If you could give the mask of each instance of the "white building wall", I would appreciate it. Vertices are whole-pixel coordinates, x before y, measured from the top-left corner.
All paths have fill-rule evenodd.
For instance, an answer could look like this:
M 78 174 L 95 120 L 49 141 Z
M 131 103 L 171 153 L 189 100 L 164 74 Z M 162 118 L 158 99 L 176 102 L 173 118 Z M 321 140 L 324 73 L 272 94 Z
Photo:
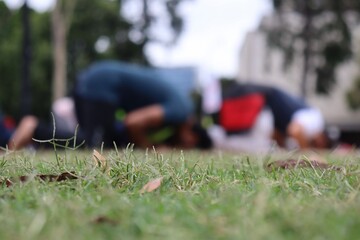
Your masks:
M 287 69 L 282 68 L 284 59 L 282 53 L 278 50 L 269 47 L 267 43 L 265 34 L 259 31 L 255 31 L 247 34 L 240 53 L 239 66 L 239 71 L 237 80 L 240 82 L 249 82 L 258 83 L 280 87 L 295 95 L 299 95 L 300 91 L 300 84 L 302 76 L 302 59 L 298 57 L 293 62 Z M 354 79 L 359 73 L 359 65 L 354 61 L 349 61 L 338 68 L 337 75 L 337 83 L 334 87 L 330 95 L 325 96 L 321 95 L 315 95 L 314 91 L 315 85 L 314 77 L 309 78 L 309 96 L 307 100 L 311 105 L 319 108 L 324 115 L 325 119 L 328 124 L 345 125 L 360 125 L 360 111 L 351 111 L 347 105 L 345 96 L 347 91 L 351 88 Z M 354 41 L 360 42 L 360 38 Z

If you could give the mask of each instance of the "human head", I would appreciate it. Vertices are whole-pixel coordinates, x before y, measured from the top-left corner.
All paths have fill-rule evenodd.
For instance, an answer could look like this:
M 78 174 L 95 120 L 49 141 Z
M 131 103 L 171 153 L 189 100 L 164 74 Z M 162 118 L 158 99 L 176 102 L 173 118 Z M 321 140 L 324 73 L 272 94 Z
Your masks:
M 203 150 L 212 148 L 212 141 L 205 128 L 202 127 L 199 123 L 193 122 L 188 122 L 180 127 L 176 135 L 175 139 L 176 143 L 174 143 L 174 144 L 187 149 L 194 148 L 203 149 Z
M 199 124 L 197 123 L 198 124 L 194 124 L 192 128 L 193 133 L 197 136 L 197 142 L 195 146 L 196 148 L 203 149 L 210 149 L 213 145 L 212 141 L 206 129 Z
M 311 140 L 311 147 L 317 148 L 320 149 L 325 149 L 330 147 L 330 140 L 325 133 L 326 132 L 322 132 L 315 135 L 314 136 Z
M 338 141 L 340 137 L 340 131 L 337 127 L 333 126 L 327 126 L 324 131 L 317 134 L 316 134 L 312 140 L 312 146 L 316 148 L 331 148 L 335 146 Z

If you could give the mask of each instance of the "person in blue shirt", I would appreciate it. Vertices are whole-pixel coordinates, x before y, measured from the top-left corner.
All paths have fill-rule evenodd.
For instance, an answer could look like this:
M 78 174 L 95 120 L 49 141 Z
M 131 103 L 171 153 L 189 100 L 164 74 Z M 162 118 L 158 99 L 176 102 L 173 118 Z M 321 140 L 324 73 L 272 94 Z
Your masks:
M 61 122 L 68 121 L 67 116 L 57 116 L 54 111 L 55 119 L 55 129 L 52 123 L 40 121 L 37 117 L 30 115 L 23 117 L 13 132 L 6 128 L 4 124 L 0 123 L 0 137 L 1 143 L 0 147 L 12 150 L 18 150 L 28 146 L 39 148 L 48 148 L 54 146 L 48 140 L 54 140 L 58 146 L 69 147 L 94 147 L 85 142 L 85 135 L 82 126 L 75 129 L 62 126 Z M 206 131 L 198 124 L 184 124 L 182 125 L 177 125 L 172 128 L 167 127 L 161 132 L 166 134 L 165 138 L 155 133 L 149 140 L 150 144 L 157 147 L 156 150 L 161 150 L 168 149 L 172 147 L 186 149 L 191 148 L 208 149 L 213 145 Z M 116 144 L 116 146 L 121 147 L 127 146 L 132 141 L 129 138 L 129 133 L 123 123 L 116 121 L 109 136 L 112 144 Z M 114 145 L 108 144 L 104 140 L 104 147 L 114 147 Z M 34 139 L 39 140 L 41 141 L 34 141 Z M 74 137 L 76 133 L 76 139 Z
M 191 98 L 182 92 L 164 76 L 171 76 L 168 74 L 163 75 L 159 69 L 135 65 L 117 61 L 100 61 L 91 65 L 79 74 L 75 91 L 75 99 L 79 118 L 79 122 L 85 133 L 85 138 L 89 146 L 97 146 L 103 142 L 107 145 L 112 145 L 115 131 L 114 127 L 115 113 L 117 109 L 123 109 L 126 113 L 123 123 L 130 141 L 140 148 L 152 147 L 154 145 L 148 137 L 148 133 L 153 130 L 165 126 L 173 126 L 176 130 L 175 134 L 177 141 L 176 145 L 183 148 L 195 147 L 199 142 L 199 134 L 193 133 L 200 133 L 200 128 L 195 126 L 193 118 L 193 106 Z M 203 137 L 205 131 L 201 131 Z

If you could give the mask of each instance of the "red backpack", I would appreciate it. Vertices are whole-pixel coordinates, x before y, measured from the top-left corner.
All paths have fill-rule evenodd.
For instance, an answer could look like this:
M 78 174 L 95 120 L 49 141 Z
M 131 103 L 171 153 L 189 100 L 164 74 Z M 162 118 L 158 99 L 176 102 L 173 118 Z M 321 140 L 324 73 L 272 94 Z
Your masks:
M 231 132 L 240 132 L 245 131 L 251 129 L 256 120 L 257 117 L 264 105 L 265 101 L 263 94 L 259 93 L 250 93 L 245 95 L 224 99 L 220 111 L 219 120 L 220 124 L 226 131 Z

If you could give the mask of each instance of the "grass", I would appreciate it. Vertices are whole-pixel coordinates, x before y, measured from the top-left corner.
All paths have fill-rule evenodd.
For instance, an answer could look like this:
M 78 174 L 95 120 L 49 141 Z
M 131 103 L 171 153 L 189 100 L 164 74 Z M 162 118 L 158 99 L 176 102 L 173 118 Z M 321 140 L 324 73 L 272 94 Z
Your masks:
M 93 164 L 91 151 L 68 151 L 32 152 L 28 151 L 4 154 L 0 159 L 0 179 L 23 175 L 32 176 L 39 174 L 58 174 L 68 171 L 74 171 L 79 179 L 60 182 L 48 182 L 33 180 L 23 183 L 16 183 L 10 187 L 0 186 L 0 239 L 358 239 L 360 235 L 360 179 L 360 155 L 356 153 L 345 156 L 324 154 L 329 162 L 343 167 L 342 171 L 313 169 L 301 169 L 265 171 L 262 164 L 269 160 L 285 159 L 293 156 L 289 154 L 275 154 L 268 156 L 225 154 L 220 152 L 174 151 L 162 154 L 152 151 L 134 151 L 130 148 L 124 150 L 103 152 L 111 169 L 109 175 Z M 164 177 L 160 188 L 152 192 L 141 194 L 140 190 L 148 181 L 160 177 Z

